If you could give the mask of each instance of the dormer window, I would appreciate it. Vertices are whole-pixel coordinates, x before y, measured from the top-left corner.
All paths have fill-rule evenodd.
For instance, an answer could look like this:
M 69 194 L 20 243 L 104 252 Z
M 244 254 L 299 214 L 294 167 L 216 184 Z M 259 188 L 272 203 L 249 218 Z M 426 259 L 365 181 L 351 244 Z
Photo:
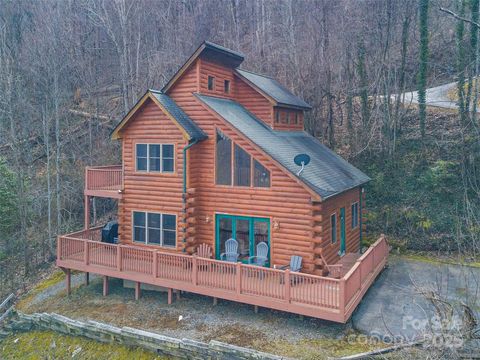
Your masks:
M 230 93 L 230 80 L 224 80 L 224 92 L 228 94 Z
M 214 89 L 215 77 L 211 76 L 208 76 L 208 89 L 209 91 L 213 91 Z

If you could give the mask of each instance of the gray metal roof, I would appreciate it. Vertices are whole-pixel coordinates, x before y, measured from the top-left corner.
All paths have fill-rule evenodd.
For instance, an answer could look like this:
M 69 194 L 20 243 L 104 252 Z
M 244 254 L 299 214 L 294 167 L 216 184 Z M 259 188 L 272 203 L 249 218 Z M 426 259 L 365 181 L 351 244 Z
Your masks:
M 236 69 L 236 72 L 257 87 L 267 95 L 274 99 L 279 105 L 284 105 L 298 107 L 304 109 L 311 109 L 310 105 L 298 97 L 293 94 L 276 80 L 272 78 L 262 75 L 240 69 Z
M 260 147 L 270 156 L 277 161 L 319 195 L 323 200 L 368 182 L 370 178 L 317 140 L 317 139 L 303 131 L 277 131 L 273 130 L 252 114 L 241 105 L 231 100 L 196 94 L 198 98 L 248 138 Z M 293 161 L 296 154 L 307 153 L 311 159 L 310 164 L 306 166 L 300 176 L 296 175 L 300 168 Z
M 177 121 L 185 130 L 188 133 L 192 140 L 202 140 L 207 138 L 207 136 L 195 122 L 176 104 L 174 100 L 167 95 L 159 91 L 155 90 L 149 90 L 155 97 L 165 108 Z

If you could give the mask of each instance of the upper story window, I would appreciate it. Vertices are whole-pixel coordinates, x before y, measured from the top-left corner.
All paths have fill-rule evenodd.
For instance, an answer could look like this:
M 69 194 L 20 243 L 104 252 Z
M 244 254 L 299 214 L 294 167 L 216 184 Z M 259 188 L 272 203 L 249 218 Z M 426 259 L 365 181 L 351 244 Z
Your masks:
M 230 93 L 230 80 L 224 80 L 224 92 L 228 94 Z
M 174 172 L 174 145 L 170 144 L 136 144 L 136 171 L 147 172 L 170 173 Z
M 208 90 L 213 91 L 215 86 L 215 77 L 211 76 L 208 76 Z
M 225 135 L 221 132 L 217 130 L 216 139 L 216 162 L 215 166 L 216 172 L 215 177 L 217 185 L 229 185 L 251 187 L 270 187 L 270 171 L 239 146 L 235 144 Z
M 176 247 L 176 215 L 146 212 L 140 211 L 133 211 L 133 241 L 148 244 L 172 247 Z
M 351 205 L 351 213 L 352 217 L 351 224 L 352 229 L 356 228 L 358 226 L 359 222 L 359 206 L 358 202 L 356 202 Z
M 234 185 L 239 186 L 250 186 L 251 182 L 251 159 L 250 155 L 239 146 L 235 144 L 235 156 L 234 179 Z
M 331 241 L 332 243 L 336 243 L 337 241 L 337 218 L 335 213 L 331 215 Z

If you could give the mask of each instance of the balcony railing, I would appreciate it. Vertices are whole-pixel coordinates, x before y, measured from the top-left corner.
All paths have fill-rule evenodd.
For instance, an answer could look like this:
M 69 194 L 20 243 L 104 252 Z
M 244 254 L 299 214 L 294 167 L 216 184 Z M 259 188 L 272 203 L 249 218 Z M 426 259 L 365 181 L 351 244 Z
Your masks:
M 85 194 L 95 196 L 105 196 L 109 197 L 115 194 L 119 194 L 123 189 L 123 171 L 121 165 L 112 165 L 114 166 L 109 166 L 87 167 L 85 175 Z
M 99 239 L 100 228 L 96 228 L 58 237 L 57 264 L 60 267 L 104 275 L 231 300 L 310 316 L 340 322 L 346 322 L 361 299 L 386 263 L 388 255 L 388 246 L 383 236 L 360 258 L 343 278 L 337 279 L 237 263 L 233 263 L 181 254 L 171 253 L 140 247 L 110 244 L 94 241 Z

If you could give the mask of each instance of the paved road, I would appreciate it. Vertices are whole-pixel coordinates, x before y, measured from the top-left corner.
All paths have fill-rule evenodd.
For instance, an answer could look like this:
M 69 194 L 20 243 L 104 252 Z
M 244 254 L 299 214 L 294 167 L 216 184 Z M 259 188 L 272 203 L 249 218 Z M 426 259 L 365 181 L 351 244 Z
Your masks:
M 454 82 L 427 89 L 426 92 L 426 105 L 430 106 L 449 109 L 457 109 L 457 105 L 456 102 L 449 99 L 448 94 L 449 91 L 457 86 L 457 83 Z M 418 104 L 418 94 L 417 90 L 412 92 L 405 92 L 405 97 L 404 104 Z M 392 95 L 392 99 L 395 99 L 396 95 Z
M 419 336 L 425 329 L 425 320 L 431 319 L 435 314 L 434 308 L 419 289 L 437 292 L 441 297 L 447 299 L 456 305 L 457 310 L 460 302 L 471 305 L 478 319 L 480 319 L 480 268 L 413 261 L 397 257 L 390 257 L 388 268 L 384 270 L 368 292 L 352 317 L 353 326 L 364 334 L 384 336 L 402 336 L 409 340 Z

